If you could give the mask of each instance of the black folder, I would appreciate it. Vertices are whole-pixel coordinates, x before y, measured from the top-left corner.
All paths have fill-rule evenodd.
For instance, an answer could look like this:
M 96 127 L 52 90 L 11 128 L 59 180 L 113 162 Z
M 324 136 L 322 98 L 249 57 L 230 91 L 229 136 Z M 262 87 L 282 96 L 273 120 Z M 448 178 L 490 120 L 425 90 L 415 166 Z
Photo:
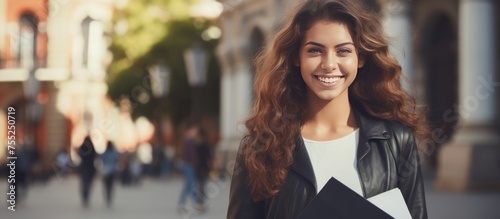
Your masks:
M 392 217 L 382 210 L 374 205 L 364 198 L 334 178 L 332 177 L 323 188 L 306 207 L 301 214 L 298 219 L 329 219 L 336 218 L 343 219 L 359 219 L 363 218 L 376 219 L 392 219 Z

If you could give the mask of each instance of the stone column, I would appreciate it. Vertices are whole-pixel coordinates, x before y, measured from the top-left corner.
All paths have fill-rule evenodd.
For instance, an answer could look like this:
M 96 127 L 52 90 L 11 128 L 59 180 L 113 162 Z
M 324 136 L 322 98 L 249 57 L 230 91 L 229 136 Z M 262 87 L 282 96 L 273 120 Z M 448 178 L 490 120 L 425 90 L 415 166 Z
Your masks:
M 236 109 L 236 113 L 234 119 L 234 123 L 235 127 L 233 135 L 239 138 L 244 135 L 246 131 L 246 127 L 245 127 L 244 123 L 250 114 L 252 109 L 252 74 L 250 71 L 250 67 L 247 63 L 243 63 L 242 67 L 235 76 L 235 91 L 236 91 L 234 99 L 233 98 Z
M 436 186 L 440 189 L 451 190 L 463 190 L 481 188 L 500 188 L 500 135 L 497 108 L 499 82 L 498 75 L 495 68 L 498 60 L 496 57 L 495 16 L 494 0 L 460 0 L 459 9 L 459 101 L 452 110 L 459 113 L 459 118 L 451 118 L 444 115 L 445 122 L 458 121 L 457 130 L 451 142 L 445 144 L 440 152 Z
M 402 67 L 404 76 L 408 79 L 408 82 L 414 82 L 413 67 L 412 63 L 413 57 L 412 55 L 413 51 L 412 45 L 413 41 L 412 30 L 412 21 L 411 21 L 409 4 L 408 0 L 389 0 L 384 4 L 385 8 L 383 9 L 384 15 L 383 24 L 384 30 L 390 39 L 390 49 L 391 53 L 396 59 Z
M 221 113 L 220 117 L 221 121 L 221 135 L 222 143 L 220 149 L 224 150 L 228 149 L 229 145 L 228 140 L 231 136 L 232 122 L 232 118 L 233 110 L 232 104 L 234 103 L 233 99 L 232 90 L 232 75 L 228 72 L 222 72 L 221 87 Z

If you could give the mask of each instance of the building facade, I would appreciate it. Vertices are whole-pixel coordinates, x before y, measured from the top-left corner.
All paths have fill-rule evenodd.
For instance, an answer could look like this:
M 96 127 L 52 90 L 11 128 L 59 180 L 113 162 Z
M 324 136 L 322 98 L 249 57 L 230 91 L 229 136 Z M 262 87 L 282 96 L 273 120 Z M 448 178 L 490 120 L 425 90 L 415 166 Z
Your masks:
M 498 112 L 500 99 L 499 50 L 500 2 L 493 0 L 359 0 L 376 12 L 382 19 L 385 31 L 391 40 L 391 52 L 401 64 L 406 79 L 404 83 L 409 92 L 416 97 L 419 104 L 428 106 L 428 117 L 431 127 L 431 136 L 419 142 L 426 150 L 422 150 L 421 159 L 426 169 L 437 172 L 437 186 L 443 189 L 462 190 L 479 187 L 500 187 L 500 171 L 494 169 L 500 165 L 500 117 Z M 245 132 L 244 121 L 250 114 L 253 101 L 252 87 L 254 74 L 253 59 L 263 46 L 270 42 L 283 17 L 304 0 L 219 0 L 225 6 L 221 17 L 222 39 L 217 51 L 222 70 L 221 83 L 221 128 L 220 155 L 225 162 L 224 169 L 231 173 L 235 154 L 241 138 Z
M 4 158 L 6 147 L 7 107 L 15 107 L 17 115 L 16 122 L 17 144 L 22 144 L 33 149 L 38 153 L 39 161 L 37 167 L 44 171 L 51 171 L 53 160 L 57 152 L 68 147 L 75 147 L 81 143 L 86 134 L 92 134 L 97 140 L 108 138 L 112 134 L 108 127 L 112 119 L 118 117 L 118 111 L 114 109 L 112 101 L 106 98 L 107 86 L 105 82 L 107 65 L 111 59 L 107 54 L 108 43 L 106 33 L 110 27 L 115 1 L 111 0 L 15 0 L 0 0 L 0 143 L 0 158 Z

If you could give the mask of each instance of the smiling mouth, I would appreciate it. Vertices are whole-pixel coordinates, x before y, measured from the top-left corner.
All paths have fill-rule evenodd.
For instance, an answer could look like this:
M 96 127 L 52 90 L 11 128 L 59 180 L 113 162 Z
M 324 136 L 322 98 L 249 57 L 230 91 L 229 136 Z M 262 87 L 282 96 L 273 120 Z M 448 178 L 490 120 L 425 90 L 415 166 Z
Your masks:
M 331 76 L 327 77 L 323 76 L 315 76 L 318 80 L 324 83 L 335 83 L 339 81 L 341 79 L 345 77 L 343 76 Z

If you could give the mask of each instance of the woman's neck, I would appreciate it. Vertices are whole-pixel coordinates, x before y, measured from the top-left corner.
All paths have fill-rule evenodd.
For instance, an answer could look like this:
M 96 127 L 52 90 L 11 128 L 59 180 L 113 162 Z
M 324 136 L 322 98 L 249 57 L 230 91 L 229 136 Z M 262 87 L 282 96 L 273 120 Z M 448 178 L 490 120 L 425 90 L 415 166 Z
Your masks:
M 341 95 L 334 99 L 329 101 L 321 100 L 314 95 L 314 97 L 309 96 L 307 104 L 307 110 L 304 117 L 302 119 L 302 136 L 309 139 L 322 141 L 336 139 L 346 135 L 358 128 L 357 120 L 350 104 L 347 92 L 345 94 Z

